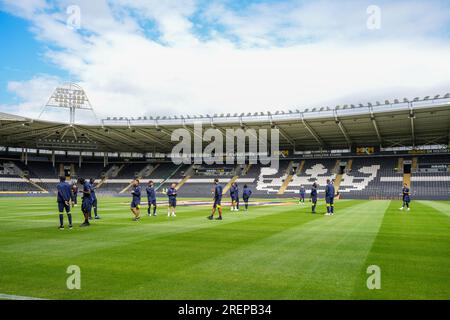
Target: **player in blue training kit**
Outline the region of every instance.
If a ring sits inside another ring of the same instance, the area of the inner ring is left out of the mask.
[[[244,201],[245,207],[245,211],[248,211],[248,203],[249,199],[251,196],[252,192],[250,188],[246,185],[244,185],[243,192],[243,196],[242,196]]]
[[[304,204],[305,200],[305,192],[306,194],[305,187],[302,185],[301,185],[299,193],[300,194],[300,198],[299,202]]]
[[[153,204],[153,216],[157,216],[156,211],[157,206],[156,201],[156,192],[155,190],[153,181],[149,181],[146,189],[148,201],[148,206],[147,213],[148,211],[148,216],[151,216],[151,207]]]
[[[57,186],[57,200],[59,213],[60,229],[63,230],[64,228],[64,216],[63,214],[65,209],[68,216],[69,225],[69,229],[72,229],[72,216],[70,212],[71,207],[70,203],[71,199],[71,187],[66,181],[65,177],[61,176],[60,181]]]
[[[140,213],[141,193],[141,188],[139,184],[140,183],[138,179],[134,179],[132,183],[132,192],[131,190],[132,200],[130,205],[130,209],[134,216],[133,219],[135,221],[139,221],[140,217]]]
[[[212,210],[212,214],[208,217],[209,220],[213,220],[217,208],[219,215],[220,216],[216,219],[218,220],[222,220],[222,211],[221,204],[223,189],[221,185],[219,183],[219,179],[216,178],[214,181],[214,202]]]
[[[233,183],[230,188],[231,206],[231,211],[239,211],[238,207],[237,206],[239,195],[239,193],[238,188],[236,183]]]
[[[89,181],[87,181],[83,178],[81,178],[77,181],[82,185],[82,195],[83,193],[82,200],[82,204],[81,209],[84,216],[84,222],[79,226],[81,227],[85,227],[90,225],[89,220],[89,218],[91,210],[91,198],[90,196],[91,190]]]
[[[239,211],[239,188],[237,182],[234,183],[236,192],[235,194],[236,208],[237,210],[235,211]]]
[[[403,207],[407,207],[407,211],[410,211],[410,200],[411,202],[410,195],[410,189],[409,189],[407,184],[405,183],[402,189],[402,197],[403,203],[401,208],[399,209],[402,210],[405,208]]]
[[[334,186],[330,179],[327,179],[327,185],[325,189],[325,197],[327,209],[327,211],[326,215],[334,215],[334,201],[335,191]]]
[[[171,216],[176,217],[176,205],[177,205],[176,201],[177,193],[176,184],[174,183],[172,183],[167,192],[168,200],[169,201],[168,216],[169,217]]]
[[[100,219],[99,215],[98,217],[97,207],[98,203],[95,190],[96,189],[95,184],[95,179],[93,178],[90,179],[91,193],[91,204],[94,211],[95,219]],[[90,218],[91,220],[91,217]]]
[[[311,198],[310,200],[312,204],[312,213],[314,214],[316,213],[316,209],[318,194],[318,186],[316,182],[314,182],[311,189],[311,195],[310,193]]]
[[[72,207],[77,206],[78,192],[78,187],[76,183],[76,182],[72,184],[71,189],[71,193],[72,199],[71,197],[72,203]]]

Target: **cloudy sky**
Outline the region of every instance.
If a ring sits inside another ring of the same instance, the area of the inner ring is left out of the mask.
[[[450,92],[450,1],[400,1],[378,0],[322,1],[226,0],[220,1],[192,0],[119,0],[115,1],[93,0],[80,1],[0,0],[0,111],[36,117],[57,84],[70,81],[79,83],[85,90],[100,118],[110,116],[175,115],[299,109],[317,106],[332,106],[344,103],[356,103],[397,98],[440,94]],[[67,119],[66,115],[46,114],[50,118]]]

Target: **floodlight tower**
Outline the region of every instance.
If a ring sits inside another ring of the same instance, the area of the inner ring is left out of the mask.
[[[55,89],[53,93],[48,100],[38,117],[39,119],[47,108],[51,107],[56,108],[65,108],[69,109],[70,115],[70,125],[73,126],[75,122],[75,118],[76,110],[88,110],[92,112],[96,120],[98,119],[86,94],[84,90],[78,84],[72,83],[66,83]]]

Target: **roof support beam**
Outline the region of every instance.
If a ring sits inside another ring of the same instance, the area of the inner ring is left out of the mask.
[[[0,124],[0,131],[11,129],[17,127],[21,127],[25,125],[25,122],[21,122],[17,123],[18,122],[14,122],[12,123]]]
[[[273,122],[272,115],[269,115],[269,120],[270,126],[274,129],[278,129],[281,136],[285,138],[288,142],[288,143],[292,145],[294,151],[296,149],[296,145],[295,140],[290,137],[284,129],[280,128],[277,124],[278,123]]]
[[[335,122],[338,126],[341,132],[346,140],[349,147],[351,148],[352,144],[352,142],[347,132],[347,131],[338,117],[337,114],[336,110],[334,111],[335,115]]]
[[[94,137],[98,140],[100,141],[108,147],[112,149],[118,144],[126,147],[130,146],[117,140],[115,140],[100,134],[92,130],[78,127],[77,130],[79,133],[84,134],[84,135],[88,140],[92,141],[94,139],[89,138],[89,136]]]
[[[411,126],[412,144],[414,148],[415,146],[415,125],[414,121],[415,117],[414,110],[412,108],[412,103],[410,103],[409,106],[410,113],[409,114],[410,122]]]
[[[155,137],[149,133],[145,131],[138,128],[135,128],[135,133],[158,144],[161,146],[162,146],[166,147],[167,145],[161,142]]]
[[[307,130],[308,130],[310,134],[314,137],[317,142],[321,147],[321,148],[325,148],[325,144],[321,138],[313,129],[304,118],[303,113],[302,116],[302,122]]]
[[[85,134],[86,137],[90,136],[95,137],[95,139],[102,141],[106,146],[112,150],[115,147],[119,144],[129,149],[129,145],[121,142],[119,140],[115,140],[100,134],[92,130],[84,128],[79,127],[78,130],[79,131]]]
[[[44,128],[35,130],[31,130],[17,134],[11,135],[8,137],[11,141],[15,141],[26,138],[29,138],[45,134],[47,134],[52,131],[53,133],[57,133],[56,132],[55,130],[62,129],[66,127],[65,123],[64,125],[58,125]]]
[[[278,129],[279,131],[281,136],[285,138],[288,142],[288,143],[292,145],[292,146],[295,151],[296,146],[295,141],[287,134],[285,130],[281,128],[277,125],[275,125],[274,129]]]
[[[369,107],[370,113],[370,118],[375,131],[377,136],[378,141],[380,145],[381,148],[383,141],[375,116],[373,112],[373,108],[371,106]]]
[[[125,134],[116,130],[110,128],[109,131],[112,134],[128,142],[133,145],[141,152],[146,152],[146,150],[138,146],[141,145],[135,140],[134,140]]]

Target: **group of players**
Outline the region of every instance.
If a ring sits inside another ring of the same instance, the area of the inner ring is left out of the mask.
[[[130,207],[134,221],[139,221],[141,213],[140,212],[140,208],[142,193],[139,178],[132,181],[132,188],[131,193],[132,199]],[[223,192],[223,188],[219,183],[217,177],[214,181],[214,187],[212,191],[214,198],[212,213],[208,218],[212,220],[217,209],[219,215],[218,220],[222,220],[222,209],[221,204]],[[148,204],[147,211],[147,216],[157,216],[157,210],[156,191],[154,186],[154,182],[150,180],[145,190],[147,195]],[[177,195],[177,183],[172,183],[166,192],[168,199],[168,208],[167,217],[176,217]],[[239,190],[238,185],[235,181],[230,187],[231,207],[231,211],[239,211]],[[248,203],[252,193],[251,189],[246,185],[244,185],[242,197],[245,205],[245,211],[248,211]]]
[[[69,225],[69,229],[73,228],[72,222],[71,207],[76,206],[79,192],[77,184],[70,185],[66,180],[66,177],[61,176],[57,188],[57,200],[59,213],[60,229],[64,229],[64,211],[67,213]],[[92,220],[92,209],[94,212],[94,218],[99,219],[97,204],[98,202],[96,195],[95,179],[88,180],[81,178],[77,181],[82,187],[82,203],[81,208],[84,218],[84,222],[79,226],[84,227],[91,225],[90,224],[89,220]]]
[[[335,191],[334,184],[334,180],[327,179],[327,184],[325,188],[325,200],[327,208],[327,213],[324,215],[334,215],[334,203],[335,197],[339,197],[339,193]],[[404,183],[402,190],[402,206],[399,210],[404,210],[405,207],[410,212],[411,193],[407,183]],[[316,210],[318,195],[318,185],[315,181],[311,188],[310,196],[310,200],[312,204],[312,213],[315,214]],[[306,193],[305,187],[302,185],[299,192],[300,196],[299,202],[303,204],[305,203],[305,199]]]
[[[66,181],[66,177],[60,177],[60,182],[57,186],[57,200],[59,213],[60,229],[64,229],[64,210],[68,215],[69,229],[72,229],[72,222],[71,207],[77,205],[78,188],[77,184],[70,185]],[[82,187],[82,204],[81,209],[84,217],[84,221],[81,225],[81,227],[89,226],[92,218],[92,209],[94,210],[94,219],[100,219],[97,208],[97,199],[95,191],[95,179],[86,180],[81,178],[77,181]],[[140,221],[140,208],[142,193],[139,178],[132,181],[132,188],[131,193],[132,199],[130,207],[134,221]],[[217,220],[222,220],[222,204],[223,188],[220,184],[219,179],[215,178],[212,192],[214,199],[211,215],[206,218],[213,220],[217,210],[218,215]],[[325,199],[327,211],[325,215],[329,216],[334,215],[334,201],[336,196],[340,196],[335,193],[334,180],[328,179],[325,189]],[[148,216],[157,216],[157,210],[156,191],[153,181],[149,181],[145,190],[147,195],[148,204],[147,213]],[[177,184],[173,182],[167,190],[166,194],[168,198],[168,217],[176,217],[177,195]],[[239,211],[239,188],[237,183],[234,181],[230,187],[231,207],[231,211]],[[318,185],[315,181],[311,187],[310,196],[312,213],[315,214],[317,205],[318,195]],[[409,212],[410,208],[410,190],[406,182],[402,189],[402,197],[403,203],[400,211],[406,207]],[[248,203],[252,193],[251,189],[244,184],[242,196],[245,206],[245,211],[248,211]],[[299,203],[305,204],[306,189],[302,184],[299,191],[300,197]]]
[[[327,211],[325,215],[329,216],[334,215],[334,201],[336,196],[334,184],[334,180],[327,179],[327,183],[325,189],[325,199],[326,203]],[[311,187],[310,198],[312,213],[315,214],[317,205],[318,195],[318,185],[315,181]],[[305,203],[306,189],[302,184],[299,191],[300,198],[299,203],[303,204]]]

